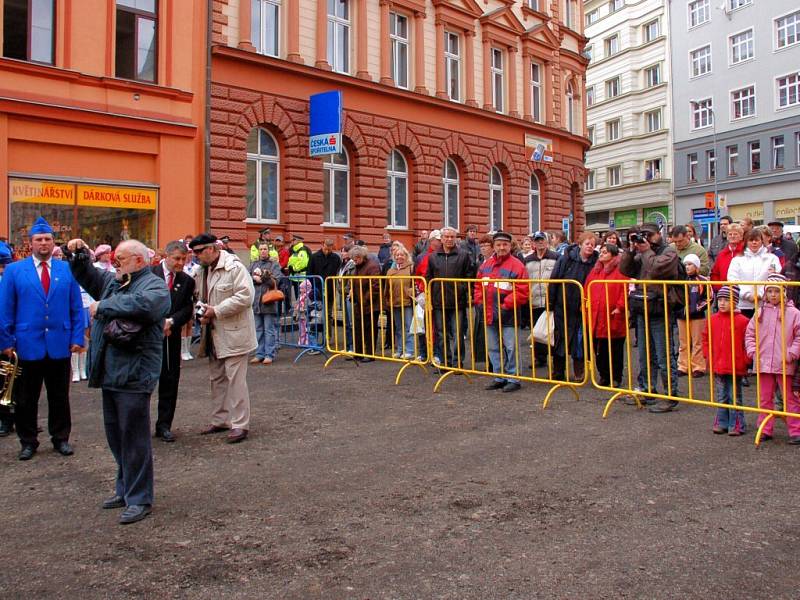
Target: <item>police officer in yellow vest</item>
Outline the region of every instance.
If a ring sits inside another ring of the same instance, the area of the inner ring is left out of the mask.
[[[269,254],[271,260],[278,261],[278,253],[271,241],[270,232],[271,232],[270,228],[265,228],[259,231],[259,238],[250,246],[250,257],[251,263],[256,262],[260,259],[259,248],[262,243],[268,243],[270,250]]]
[[[304,243],[304,239],[301,235],[294,234],[292,237],[293,242],[290,250],[291,254],[287,265],[290,276],[295,275],[305,275],[307,270],[311,252],[309,248]]]

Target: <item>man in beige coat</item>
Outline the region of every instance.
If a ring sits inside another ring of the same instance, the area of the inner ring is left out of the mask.
[[[218,248],[216,236],[203,232],[189,243],[201,266],[195,273],[196,289],[199,296],[198,314],[202,328],[200,346],[200,356],[208,356],[212,394],[216,408],[212,416],[211,425],[201,434],[211,434],[230,430],[227,439],[227,443],[236,443],[244,440],[248,436],[250,413],[250,401],[246,378],[249,353],[256,349],[257,345],[254,319],[252,309],[254,290],[252,279],[247,269],[235,255]]]

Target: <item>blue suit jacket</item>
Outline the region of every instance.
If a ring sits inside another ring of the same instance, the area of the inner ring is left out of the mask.
[[[70,344],[84,345],[84,320],[80,289],[67,263],[59,260],[52,260],[50,289],[46,298],[32,258],[23,260],[8,265],[0,282],[0,339],[6,340],[1,346],[5,348],[13,346],[21,360],[40,360],[48,356],[54,359],[63,359],[70,357]]]

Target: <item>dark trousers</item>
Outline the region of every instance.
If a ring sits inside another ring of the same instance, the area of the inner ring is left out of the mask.
[[[171,429],[175,413],[181,368],[180,347],[180,335],[166,338],[163,343],[162,366],[158,389],[158,415],[155,428],[156,432]]]
[[[485,337],[484,323],[483,318],[483,305],[473,306],[472,352],[475,363],[487,363],[488,359]]]
[[[378,332],[378,322],[379,312],[370,312],[368,304],[363,306],[354,304],[353,309],[354,354],[363,354],[369,356],[375,356],[375,339]]]
[[[71,369],[70,358],[56,359],[46,357],[42,360],[28,361],[19,360],[21,372],[15,386],[20,386],[15,392],[15,421],[18,435],[22,445],[36,448],[39,444],[37,437],[39,399],[43,384],[46,389],[48,405],[48,429],[54,445],[63,441],[68,441],[71,429],[71,419],[69,399],[69,385]]]
[[[122,392],[102,389],[104,423],[108,444],[118,466],[115,488],[116,495],[123,497],[127,505],[153,505],[153,465],[150,432],[150,394],[139,392]]]
[[[460,367],[465,361],[464,337],[469,333],[465,311],[459,307],[459,310],[439,307],[433,307],[434,338],[434,356],[442,361],[445,366]]]
[[[611,382],[618,383],[622,381],[623,363],[623,355],[626,338],[611,338],[611,352],[609,356],[609,346],[607,338],[594,338],[594,342],[595,361],[601,384],[607,385]],[[613,380],[609,370],[613,367]]]

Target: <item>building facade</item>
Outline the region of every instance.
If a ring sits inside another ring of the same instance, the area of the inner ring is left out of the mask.
[[[253,240],[264,226],[276,233],[302,234],[311,243],[352,232],[373,245],[386,230],[410,245],[420,230],[450,225],[462,230],[473,223],[482,231],[504,228],[518,235],[542,228],[561,228],[563,219],[571,219],[571,230],[582,229],[585,139],[582,10],[577,0],[529,0],[523,3],[460,0],[214,0],[210,129],[210,224],[213,230],[230,235],[238,247]],[[329,89],[343,92],[343,152],[323,159],[309,157],[309,96]],[[547,150],[536,162],[531,155],[539,145]]]
[[[27,252],[27,229],[36,217],[43,214],[56,229],[59,241],[78,236],[93,245],[136,237],[154,248],[189,232],[196,233],[203,226],[206,51],[208,17],[204,2],[172,2],[161,0],[0,0],[0,236],[8,236],[22,256]]]
[[[585,199],[587,227],[598,232],[614,229],[623,236],[629,228],[644,221],[654,221],[669,224],[673,221],[672,201],[671,110],[669,87],[670,60],[667,34],[669,30],[666,0],[584,0],[586,34],[589,38],[587,53],[591,58],[587,71],[587,114],[588,132],[592,145],[587,155],[587,181]]]
[[[675,197],[677,218],[682,222],[693,220],[707,223],[714,220],[714,193],[719,194],[720,214],[729,214],[735,219],[750,217],[758,224],[777,219],[789,224],[800,223],[800,55],[800,6],[794,0],[696,0],[689,2],[672,2],[671,26],[673,70]]]

